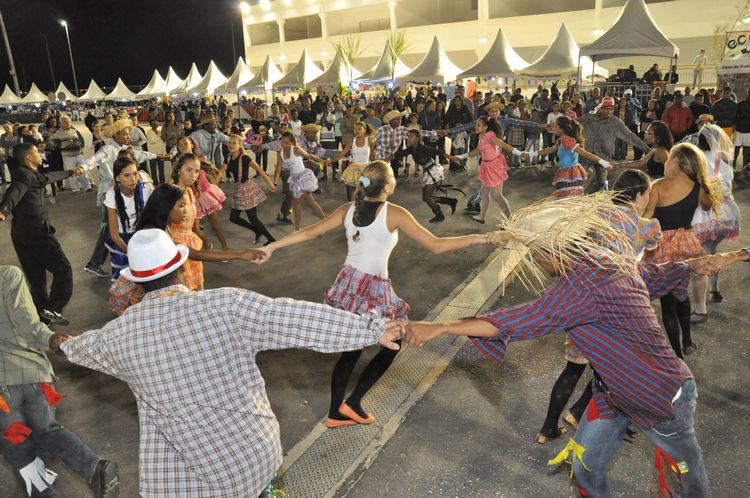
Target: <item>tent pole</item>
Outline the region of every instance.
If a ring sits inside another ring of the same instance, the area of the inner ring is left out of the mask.
[[[576,84],[578,92],[582,91],[581,90],[581,79],[582,75],[581,62],[580,52],[579,51],[578,59],[576,77]]]

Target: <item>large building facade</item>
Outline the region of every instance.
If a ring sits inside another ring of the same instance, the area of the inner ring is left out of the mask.
[[[408,54],[403,57],[405,63],[413,67],[427,51],[434,35],[438,35],[449,56],[460,67],[467,68],[481,57],[501,27],[519,55],[531,62],[541,55],[552,40],[563,22],[567,25],[580,47],[593,41],[616,20],[626,0],[281,0],[252,0],[241,3],[245,56],[250,67],[259,67],[268,53],[284,70],[298,60],[303,49],[307,48],[314,60],[324,65],[335,55],[333,43],[350,35],[357,35],[365,52],[354,64],[362,71],[369,69],[377,60],[385,44],[386,37],[393,31],[403,31],[411,44]],[[645,0],[652,16],[665,35],[681,49],[678,67],[682,82],[690,83],[693,59],[700,49],[707,49],[711,64],[704,74],[704,81],[715,81],[714,63],[720,58],[720,47],[724,32],[736,22],[740,6],[733,0],[715,0],[708,5],[704,0]],[[633,63],[639,71],[654,63],[667,67],[668,59],[634,58],[605,61],[602,65],[611,70]]]

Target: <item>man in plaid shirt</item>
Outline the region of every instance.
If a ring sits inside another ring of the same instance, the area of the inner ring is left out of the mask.
[[[401,125],[401,117],[405,114],[398,111],[389,111],[383,117],[383,121],[384,125],[378,128],[375,138],[375,158],[379,160],[385,160],[390,157],[392,157],[406,139],[409,129],[405,126]],[[431,130],[423,130],[420,134],[424,137],[437,137],[437,131]],[[395,160],[390,163],[396,177],[398,176],[399,161]]]
[[[258,497],[271,481],[282,461],[279,427],[266,395],[264,381],[254,360],[258,351],[300,347],[325,352],[352,350],[376,343],[398,350],[399,327],[374,316],[359,316],[323,305],[283,298],[272,299],[245,289],[224,288],[192,292],[182,285],[180,268],[189,253],[185,246],[175,245],[163,230],[148,229],[137,232],[128,244],[129,267],[121,273],[125,278],[140,283],[146,291],[143,301],[100,329],[87,332],[62,344],[62,349],[70,361],[104,372],[128,383],[137,400],[140,424],[139,492],[143,497],[189,496]]]

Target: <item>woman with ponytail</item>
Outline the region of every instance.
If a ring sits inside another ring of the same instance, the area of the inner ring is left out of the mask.
[[[112,282],[117,279],[121,270],[128,266],[127,251],[127,244],[134,232],[142,210],[152,190],[151,186],[142,182],[138,172],[138,165],[132,158],[118,158],[113,164],[113,176],[116,184],[106,192],[103,204],[107,208],[108,224],[108,238],[105,245],[111,254]]]
[[[610,163],[587,151],[583,147],[583,129],[580,123],[566,116],[560,116],[551,126],[550,131],[560,137],[556,144],[531,154],[530,159],[532,163],[536,156],[542,156],[556,152],[558,160],[558,167],[553,180],[554,191],[553,195],[560,198],[583,195],[585,182],[587,177],[586,171],[580,163],[579,156],[584,158],[592,163],[596,163],[607,169],[613,167]]]
[[[439,253],[455,251],[469,246],[488,242],[485,235],[479,234],[454,237],[436,237],[416,221],[409,211],[386,201],[396,190],[396,180],[389,164],[383,161],[376,161],[367,165],[362,172],[354,196],[354,201],[342,205],[321,221],[259,249],[266,254],[265,262],[277,249],[312,240],[343,225],[347,235],[348,251],[345,262],[335,281],[325,294],[324,302],[333,307],[360,314],[374,313],[389,320],[406,319],[410,306],[395,294],[388,276],[388,263],[390,255],[397,243],[399,229],[430,252]],[[375,418],[361,407],[361,399],[389,367],[396,355],[395,351],[382,348],[364,370],[348,399],[344,400],[347,385],[362,350],[343,353],[333,370],[331,384],[332,392],[327,427],[332,428],[349,425],[374,423]]]
[[[659,222],[664,232],[656,250],[646,254],[646,260],[651,263],[661,263],[685,260],[703,255],[704,250],[692,228],[693,215],[699,207],[706,211],[715,210],[722,200],[721,189],[715,181],[709,182],[707,175],[707,164],[705,154],[693,144],[682,143],[672,148],[664,167],[665,178],[655,181],[653,185],[646,214],[647,218],[655,217]],[[661,298],[663,324],[672,346],[679,357],[693,352],[696,348],[690,336],[690,299],[680,301],[671,293]],[[682,333],[682,340],[680,344],[680,329]]]

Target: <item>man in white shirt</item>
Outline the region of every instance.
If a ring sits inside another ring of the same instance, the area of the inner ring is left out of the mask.
[[[201,154],[216,165],[222,164],[221,151],[220,144],[228,144],[229,140],[228,136],[217,130],[216,119],[214,113],[204,113],[201,117],[199,124],[202,128],[189,135],[197,145]]]
[[[112,139],[107,139],[104,144],[95,155],[81,165],[88,171],[98,168],[99,174],[99,181],[97,195],[97,206],[102,206],[102,217],[99,230],[99,235],[91,257],[84,270],[102,278],[109,277],[110,273],[103,270],[101,266],[106,260],[108,252],[104,244],[106,239],[107,227],[107,212],[103,204],[105,194],[113,185],[114,180],[113,169],[113,164],[121,150],[129,148],[130,140],[131,122],[127,119],[121,119],[113,123],[111,127],[112,133]],[[149,152],[139,151],[133,151],[136,159],[139,163],[151,159],[156,159],[157,155]]]
[[[693,77],[693,82],[692,87],[696,88],[700,86],[702,82],[703,70],[704,66],[708,63],[708,57],[706,53],[705,49],[701,49],[699,54],[695,56],[693,62],[694,66]]]
[[[72,127],[71,117],[63,115],[60,120],[60,128],[53,133],[50,138],[61,153],[63,164],[65,170],[72,170],[80,166],[84,161],[82,153],[84,142],[83,138],[79,132]],[[88,192],[93,188],[87,174],[76,176],[71,176],[69,180],[70,185],[73,192]]]

